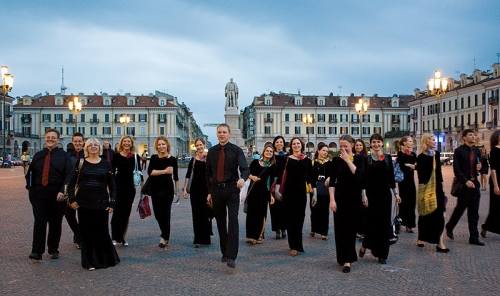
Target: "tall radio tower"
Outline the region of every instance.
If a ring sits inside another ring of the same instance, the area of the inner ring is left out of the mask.
[[[62,81],[60,91],[62,95],[64,95],[67,88],[64,84],[64,67],[62,67]]]

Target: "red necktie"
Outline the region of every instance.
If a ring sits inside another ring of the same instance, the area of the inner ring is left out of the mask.
[[[224,161],[225,159],[224,146],[221,145],[220,148],[218,155],[217,167],[216,176],[216,181],[219,182],[223,182],[224,180]]]
[[[49,181],[50,162],[51,160],[51,151],[48,151],[44,159],[43,167],[42,172],[42,186],[47,186]]]
[[[476,161],[475,154],[472,149],[469,153],[470,169],[470,173],[472,178],[475,178],[476,165]]]

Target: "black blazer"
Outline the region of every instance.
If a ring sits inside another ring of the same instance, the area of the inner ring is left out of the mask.
[[[224,179],[222,183],[227,183],[236,182],[240,177],[245,180],[249,177],[249,171],[246,159],[241,148],[229,142],[224,146],[225,159],[224,164]],[[219,156],[220,144],[217,144],[209,149],[207,156],[206,176],[209,193],[213,192],[213,187],[216,182],[217,165]]]

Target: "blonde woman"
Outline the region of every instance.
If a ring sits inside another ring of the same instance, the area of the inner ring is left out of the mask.
[[[102,160],[100,156],[102,149],[100,142],[94,138],[90,138],[86,142],[83,150],[85,157],[76,164],[75,172],[68,187],[69,200],[71,208],[78,209],[78,219],[79,223],[82,267],[91,270],[98,268],[104,268],[116,265],[120,260],[109,236],[108,221],[109,215],[115,206],[115,185],[111,165],[109,162]],[[77,192],[74,191],[77,186],[79,188]]]
[[[441,167],[439,151],[436,151],[436,140],[433,134],[424,134],[421,138],[420,153],[417,158],[416,168],[419,182],[417,199],[419,212],[418,227],[418,234],[417,247],[424,247],[424,241],[433,244],[437,244],[436,248],[436,252],[443,253],[449,252],[449,249],[444,245],[443,232],[445,224],[444,216],[445,206],[445,197],[442,184],[443,180]]]
[[[178,195],[179,186],[178,185],[178,172],[177,159],[173,156],[170,153],[171,146],[167,138],[163,136],[159,136],[155,141],[154,146],[157,154],[152,155],[150,161],[148,169],[148,174],[150,179],[151,189],[150,188],[154,214],[161,231],[160,238],[159,247],[163,249],[167,247],[169,242],[170,234],[171,206],[175,195]]]
[[[136,191],[134,184],[133,175],[135,168],[140,162],[140,158],[135,152],[135,147],[133,138],[127,135],[122,137],[117,145],[117,149],[113,157],[112,164],[112,168],[115,175],[115,179],[117,188],[116,199],[116,204],[111,222],[113,244],[115,245],[120,244],[126,247],[130,244],[124,239],[128,228],[129,220],[133,202],[135,197]]]

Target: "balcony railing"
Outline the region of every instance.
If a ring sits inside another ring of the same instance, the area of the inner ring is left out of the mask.
[[[392,119],[392,124],[400,124],[401,120],[400,122],[400,119],[394,119],[393,121]]]
[[[389,131],[385,133],[385,138],[401,138],[401,137],[410,135],[410,131],[404,130],[406,131],[401,131],[401,130],[399,131]]]
[[[411,117],[412,120],[417,120],[418,116],[416,114],[412,114]]]
[[[32,118],[30,117],[23,117],[22,116],[21,121],[23,124],[28,124],[32,122]]]
[[[273,118],[264,118],[264,123],[272,123],[273,122]]]
[[[66,119],[65,122],[68,123],[74,123],[77,121],[74,119]]]
[[[492,96],[488,98],[488,103],[491,105],[498,105],[499,98],[495,96]]]
[[[329,119],[329,123],[337,123],[337,119]]]
[[[14,137],[18,137],[31,138],[36,139],[41,138],[37,135],[33,134],[27,134],[20,132],[15,132],[14,135]]]
[[[166,118],[158,118],[158,123],[166,123]]]
[[[90,119],[89,122],[92,123],[99,123],[99,119]]]

